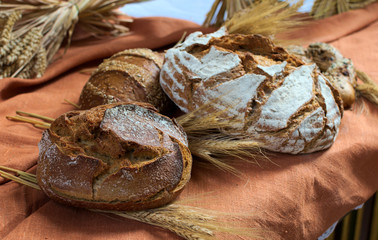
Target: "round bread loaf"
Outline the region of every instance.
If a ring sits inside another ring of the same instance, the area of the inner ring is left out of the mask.
[[[353,63],[350,59],[343,57],[337,49],[331,45],[320,42],[309,44],[308,48],[293,45],[286,48],[289,52],[300,58],[303,61],[307,63],[315,63],[319,68],[322,74],[327,77],[327,78],[337,90],[338,90],[343,101],[343,105],[344,109],[351,107],[355,101],[356,95],[355,88],[357,84],[356,73]]]
[[[330,81],[333,85],[340,93],[341,97],[343,101],[344,108],[348,108],[352,106],[355,101],[355,88],[357,84],[356,73],[353,63],[350,59],[343,57],[341,53],[337,49],[330,45],[322,42],[317,42],[309,45],[306,51],[306,56],[310,59],[317,64],[321,71]]]
[[[150,103],[157,108],[161,112],[167,110],[170,102],[168,97],[163,92],[159,84],[159,77],[160,69],[163,63],[164,55],[145,48],[139,48],[137,49],[128,49],[118,53],[107,59],[97,68],[83,88],[79,100],[79,105],[81,109],[88,109],[96,106],[120,102],[128,102],[133,101]]]
[[[199,32],[192,34],[182,43],[166,52],[165,59],[160,76],[160,84],[169,97],[185,112],[190,112],[206,103],[210,103],[211,107],[206,107],[208,113],[221,111],[226,118],[237,119],[240,124],[235,124],[231,133],[243,136],[260,142],[264,148],[273,151],[295,154],[312,152],[328,148],[332,145],[338,132],[343,110],[341,99],[338,92],[317,69],[315,64],[306,64],[280,47],[274,46],[270,39],[257,35],[227,34],[224,28],[214,33],[205,35]]]
[[[185,133],[180,126],[169,118],[159,114],[148,104],[134,103],[136,104],[117,104],[103,105],[84,111],[74,111],[64,114],[56,119],[49,129],[45,131],[39,145],[39,158],[37,172],[38,184],[49,197],[59,202],[74,206],[97,209],[126,210],[138,210],[157,207],[168,203],[174,199],[181,191],[190,178],[192,161]]]

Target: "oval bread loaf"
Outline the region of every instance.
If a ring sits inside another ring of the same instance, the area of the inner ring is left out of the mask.
[[[170,101],[162,90],[159,84],[159,74],[164,58],[163,54],[144,48],[139,48],[135,49],[128,49],[118,53],[107,59],[97,68],[83,88],[79,100],[79,105],[81,109],[88,109],[100,105],[109,104],[119,102],[128,102],[133,101],[150,103],[160,111],[166,111],[169,106]]]
[[[295,154],[312,152],[328,148],[332,145],[338,132],[343,110],[339,93],[317,69],[314,64],[306,64],[282,48],[274,46],[270,39],[257,35],[227,34],[224,28],[214,33],[205,35],[199,32],[192,34],[182,43],[166,52],[165,59],[160,76],[160,84],[169,97],[185,112],[190,112],[208,102],[213,107],[205,109],[213,112],[222,111],[225,117],[239,120],[240,124],[236,124],[231,133],[243,136],[261,142],[264,148],[272,151]]]
[[[174,199],[181,191],[190,178],[192,160],[185,134],[180,126],[169,118],[159,114],[148,104],[119,104],[103,105],[84,111],[74,111],[64,114],[55,120],[49,129],[45,131],[39,145],[39,156],[37,172],[38,184],[49,197],[59,202],[79,207],[98,209],[125,210],[138,210],[157,207],[168,203]]]

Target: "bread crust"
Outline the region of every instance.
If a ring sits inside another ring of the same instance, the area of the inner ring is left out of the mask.
[[[132,102],[134,101],[150,103],[162,112],[166,111],[172,106],[169,100],[162,90],[159,84],[159,77],[160,69],[163,63],[164,55],[145,48],[139,48],[135,49],[128,49],[118,53],[107,59],[97,68],[83,88],[79,100],[79,105],[81,109],[89,109],[95,106],[120,102]]]
[[[319,71],[314,64],[306,64],[301,60],[280,47],[274,45],[268,38],[256,35],[228,34],[222,29],[217,32],[205,35],[197,32],[191,35],[181,44],[166,52],[165,59],[160,76],[160,83],[163,89],[176,105],[184,112],[190,112],[209,102],[211,107],[206,107],[206,114],[213,112],[222,112],[224,117],[236,120],[241,124],[234,124],[233,129],[227,131],[237,135],[257,141],[266,149],[273,151],[295,154],[312,152],[325,149],[331,146],[337,135],[343,111],[342,101],[339,93]]]
[[[38,183],[42,190],[51,198],[59,202],[73,206],[97,209],[120,210],[138,210],[158,207],[168,203],[176,198],[190,178],[192,161],[185,134],[180,126],[169,118],[159,114],[151,105],[142,103],[124,104],[118,104],[103,105],[84,111],[74,111],[64,114],[55,120],[49,129],[45,131],[39,145],[40,149],[37,172]]]

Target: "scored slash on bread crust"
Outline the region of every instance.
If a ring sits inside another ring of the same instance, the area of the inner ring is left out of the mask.
[[[235,124],[233,129],[227,129],[229,133],[259,141],[264,148],[273,151],[295,154],[300,153],[307,153],[325,149],[331,146],[337,135],[343,111],[342,101],[338,92],[316,68],[314,64],[306,64],[280,47],[275,46],[268,38],[258,35],[227,34],[224,28],[214,33],[205,35],[199,32],[192,34],[182,43],[166,52],[165,59],[160,76],[160,83],[163,89],[175,104],[184,112],[190,112],[207,103],[212,103],[206,109],[207,113],[222,111],[224,118],[237,119],[240,124]]]
[[[40,151],[37,172],[38,184],[49,197],[62,203],[80,207],[100,209],[123,210],[137,210],[158,207],[171,202],[181,191],[190,178],[192,161],[185,133],[182,128],[169,118],[159,114],[150,104],[134,103],[132,104],[113,104],[100,106],[84,111],[74,111],[64,114],[55,120],[49,129],[45,131],[39,145]]]

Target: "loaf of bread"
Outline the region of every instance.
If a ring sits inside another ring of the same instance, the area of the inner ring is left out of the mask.
[[[160,111],[166,111],[170,104],[169,100],[162,90],[159,84],[159,77],[160,69],[162,65],[164,57],[162,53],[155,52],[149,49],[141,48],[136,49],[128,49],[118,53],[107,59],[97,68],[83,88],[79,100],[79,105],[81,109],[88,109],[100,105],[109,104],[119,102],[128,102],[133,101],[150,103]]]
[[[135,103],[131,104],[117,103],[108,105],[102,105],[89,110],[68,112],[59,117],[54,121],[49,129],[45,131],[39,145],[39,156],[37,172],[38,184],[49,197],[59,202],[73,206],[97,209],[124,210],[138,210],[157,207],[169,203],[180,193],[185,185],[190,179],[192,160],[185,134],[180,126],[174,121],[160,114],[150,104]]]
[[[331,45],[321,42],[317,42],[309,45],[306,51],[306,56],[316,63],[320,69],[323,74],[328,78],[335,88],[339,91],[343,101],[344,108],[348,108],[351,107],[355,100],[355,88],[357,84],[356,73],[353,63],[350,59],[344,57],[336,48]]]
[[[350,59],[344,57],[336,48],[329,44],[320,42],[310,44],[307,48],[300,46],[288,46],[287,50],[298,57],[302,60],[307,63],[315,63],[318,67],[323,75],[326,77],[339,92],[343,101],[344,108],[350,108],[353,104],[355,102],[356,94],[355,88],[357,84],[356,73],[353,63]]]
[[[343,111],[341,99],[339,93],[317,69],[315,64],[307,64],[280,47],[275,46],[269,39],[258,35],[227,34],[226,29],[222,28],[215,33],[204,35],[198,32],[189,35],[184,42],[166,52],[165,59],[160,76],[160,84],[169,97],[185,112],[190,112],[206,103],[212,107],[206,107],[206,111],[213,112],[221,111],[225,118],[237,119],[240,124],[235,124],[231,133],[260,142],[264,148],[272,151],[295,154],[312,152],[328,148],[332,145],[338,132]]]

